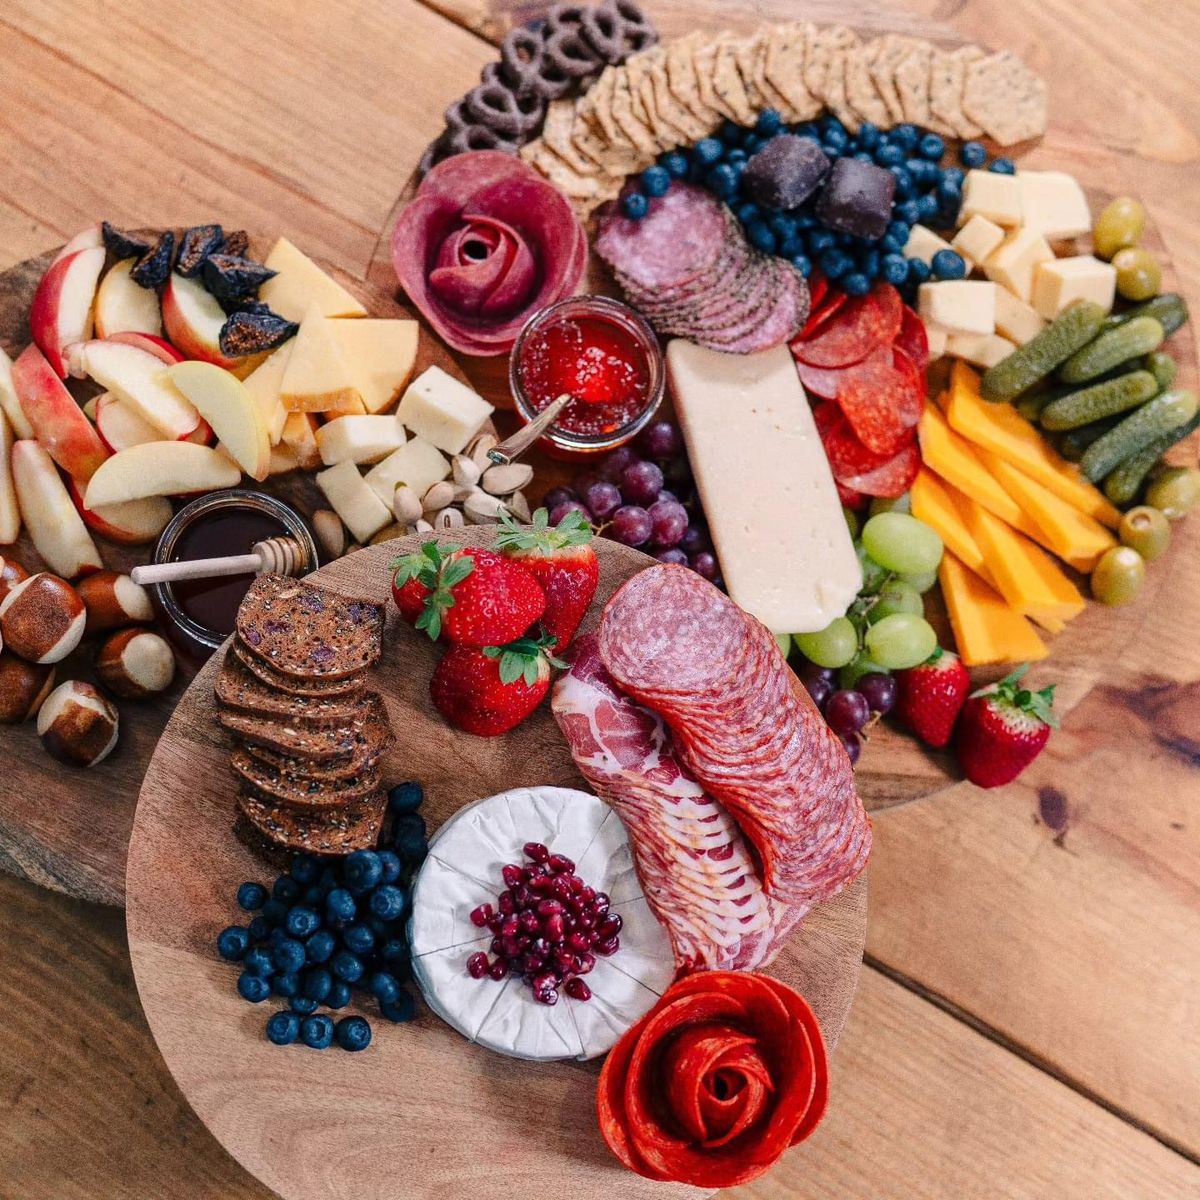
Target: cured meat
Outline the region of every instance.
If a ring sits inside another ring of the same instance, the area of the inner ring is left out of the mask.
[[[808,908],[783,905],[764,896],[757,866],[739,829],[727,811],[688,773],[675,752],[670,732],[658,715],[619,692],[600,659],[594,634],[577,642],[571,668],[555,685],[551,706],[580,770],[596,792],[612,806],[625,825],[648,902],[671,936],[677,966],[682,970],[752,969],[770,962]]]
[[[781,655],[773,635],[717,589],[685,568],[662,564],[639,573],[616,593],[604,611],[598,646],[603,663],[621,689],[662,716],[673,733],[682,761],[698,782],[728,809],[760,856],[766,894],[787,903],[806,906],[828,899],[858,875],[865,865],[871,846],[871,827],[855,789],[852,768],[843,747],[824,722]]]

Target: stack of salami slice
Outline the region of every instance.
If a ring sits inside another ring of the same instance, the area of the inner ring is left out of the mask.
[[[380,657],[384,613],[378,604],[346,597],[290,578],[264,574],[252,586],[239,610],[236,636],[219,671],[215,688],[219,720],[237,744],[230,763],[241,784],[237,808],[245,822],[267,842],[316,854],[343,854],[375,844],[387,804],[378,763],[395,740],[381,695],[365,687],[367,669]]]

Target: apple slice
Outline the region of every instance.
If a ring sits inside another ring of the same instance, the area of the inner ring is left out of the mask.
[[[14,442],[13,431],[4,413],[0,411],[0,545],[10,545],[16,541],[21,529],[21,517],[12,477],[11,462],[11,453]]]
[[[173,508],[167,497],[153,497],[105,506],[92,510],[85,508],[83,490],[76,480],[68,480],[68,488],[72,501],[85,524],[107,540],[128,545],[144,544],[155,540],[173,517]]]
[[[11,455],[12,475],[21,516],[38,553],[53,572],[68,580],[103,567],[102,559],[51,458],[43,446],[35,440],[20,440],[14,444]]]
[[[18,439],[30,439],[35,436],[32,428],[20,405],[12,380],[12,363],[4,349],[0,346],[0,408],[4,413]]]
[[[136,331],[120,331],[108,336],[108,340],[135,346],[155,355],[166,365],[172,365],[177,362],[184,361],[184,356],[164,338],[155,334]]]
[[[133,446],[163,440],[161,432],[144,420],[135,409],[124,403],[111,393],[106,393],[97,399],[96,428],[101,438],[112,453],[117,453]]]
[[[162,330],[161,310],[157,294],[154,290],[142,287],[132,280],[130,273],[137,260],[131,257],[115,263],[103,277],[96,294],[94,314],[95,335],[103,339],[122,332],[138,332],[158,336]]]
[[[33,339],[60,378],[65,378],[68,372],[64,352],[67,346],[91,337],[93,305],[99,278],[106,256],[105,249],[101,246],[78,251],[54,262],[42,278],[32,300],[29,316],[30,329]]]
[[[111,456],[89,481],[85,495],[85,505],[93,510],[151,496],[179,495],[234,487],[241,481],[241,472],[231,460],[213,449],[184,441],[159,442],[135,446]]]
[[[21,407],[38,441],[44,446],[56,463],[73,477],[86,481],[109,455],[98,434],[49,362],[36,345],[31,344],[19,355],[12,368],[13,384]]]
[[[168,378],[193,405],[245,473],[260,481],[267,477],[270,457],[270,444],[267,427],[260,408],[243,384],[225,369],[208,362],[193,361],[177,364],[166,371]]]
[[[201,420],[199,413],[167,378],[162,360],[148,351],[124,342],[94,339],[72,348],[72,358],[90,378],[125,402],[146,422],[158,430],[161,436],[172,440],[185,437],[193,432]]]
[[[85,228],[71,238],[58,252],[52,261],[51,265],[81,250],[86,249],[102,248],[104,244],[101,227],[97,224]]]
[[[184,278],[172,271],[162,295],[162,313],[165,332],[171,343],[187,358],[210,362],[231,371],[241,378],[249,374],[264,358],[261,354],[234,358],[225,356],[219,348],[219,334],[227,318],[219,303],[204,287],[198,278]]]

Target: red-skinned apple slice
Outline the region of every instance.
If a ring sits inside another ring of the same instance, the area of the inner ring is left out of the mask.
[[[94,339],[72,348],[72,364],[131,407],[146,422],[159,430],[162,437],[173,440],[186,437],[200,425],[201,417],[191,404],[166,377],[163,361],[153,353],[124,342]]]
[[[0,545],[9,545],[16,541],[21,529],[21,517],[11,471],[11,453],[14,442],[13,431],[4,413],[0,411]]]
[[[232,358],[222,355],[219,346],[219,335],[227,317],[217,301],[196,278],[184,278],[172,272],[162,294],[162,311],[164,327],[168,339],[186,358],[209,362],[229,370],[240,378],[250,373],[264,358],[261,354]]]
[[[203,419],[208,422],[217,438],[245,473],[260,481],[267,476],[270,459],[270,445],[267,427],[259,407],[242,383],[223,368],[207,362],[192,361],[178,364],[168,370],[170,379],[195,407]]]
[[[173,511],[170,501],[165,497],[153,497],[105,506],[92,510],[85,508],[83,491],[77,481],[69,480],[68,485],[69,495],[85,524],[107,540],[129,545],[144,544],[156,539],[171,519]]]
[[[12,374],[14,388],[21,407],[37,439],[46,449],[55,462],[72,477],[87,481],[108,455],[108,450],[74,398],[36,345],[29,345],[13,363]]]
[[[163,440],[161,432],[142,418],[135,409],[124,403],[111,393],[106,393],[97,399],[96,416],[96,428],[101,438],[112,453],[116,453],[136,445]]]
[[[12,363],[4,349],[0,346],[0,408],[7,417],[16,437],[20,439],[30,439],[34,437],[34,432],[20,405],[12,380]]]
[[[184,441],[149,443],[133,447],[112,456],[89,481],[85,495],[85,505],[94,510],[151,496],[177,495],[233,488],[241,481],[241,471],[230,459],[211,448]]]
[[[135,331],[120,331],[109,336],[108,340],[135,346],[157,356],[165,365],[172,365],[177,362],[184,361],[184,356],[163,337],[153,334]]]
[[[115,263],[103,276],[96,293],[94,312],[94,328],[96,337],[106,338],[121,332],[136,332],[157,336],[162,332],[161,310],[157,294],[153,289],[144,288],[133,281],[130,272],[137,260],[131,257]]]
[[[100,555],[51,458],[43,446],[35,440],[20,440],[14,444],[11,457],[12,474],[21,515],[37,552],[53,572],[68,579],[100,569],[103,565]]]
[[[107,254],[101,246],[80,250],[53,263],[42,278],[32,300],[29,316],[30,330],[34,341],[60,378],[65,378],[68,372],[64,353],[67,347],[91,337],[93,308],[99,278]]]
[[[98,225],[92,225],[82,230],[71,238],[59,251],[52,261],[51,265],[81,250],[86,249],[103,248],[102,228]]]

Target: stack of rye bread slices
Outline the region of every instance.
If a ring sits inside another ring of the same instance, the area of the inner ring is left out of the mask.
[[[219,720],[237,742],[230,764],[240,781],[238,808],[247,825],[272,845],[316,854],[339,855],[376,844],[387,804],[378,763],[395,741],[382,696],[365,687],[366,673],[382,654],[383,607],[367,600],[352,599],[292,578],[269,574],[260,576],[249,589],[237,616],[236,634],[218,674],[215,688]]]

